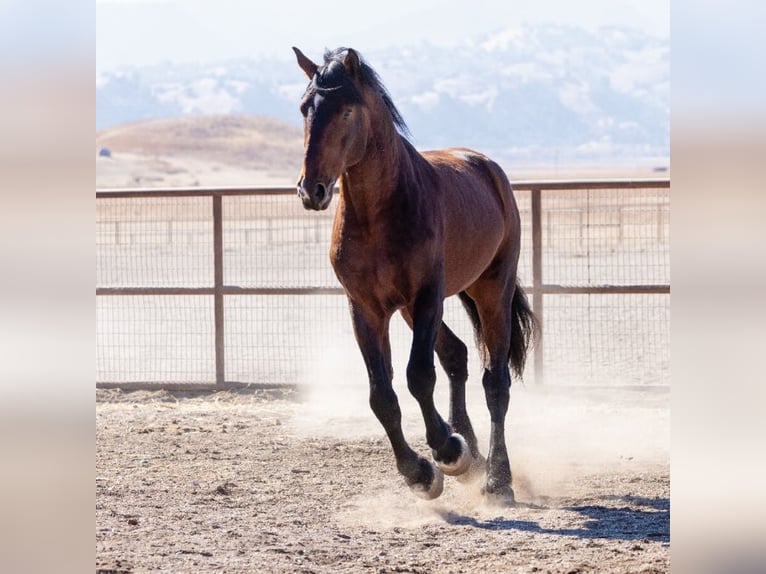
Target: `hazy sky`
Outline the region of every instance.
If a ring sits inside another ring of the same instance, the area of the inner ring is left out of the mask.
[[[661,37],[669,37],[670,0],[402,0],[369,3],[334,0],[270,0],[266,2],[239,0],[96,0],[97,71],[124,65],[141,65],[169,61],[212,61],[236,57],[256,57],[261,55],[291,58],[290,46],[295,45],[317,60],[325,47],[351,46],[363,52],[392,45],[416,45],[420,42],[448,43],[500,29],[531,23],[551,22],[595,29],[601,26],[616,25],[630,26]]]

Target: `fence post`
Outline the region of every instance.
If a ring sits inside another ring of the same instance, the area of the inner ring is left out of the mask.
[[[223,288],[224,284],[223,269],[223,236],[222,213],[222,196],[216,193],[212,195],[213,207],[214,260],[214,313],[215,335],[215,364],[216,386],[224,387],[225,379],[224,336],[224,295]]]
[[[544,307],[543,301],[542,254],[543,245],[542,236],[542,228],[541,189],[535,186],[531,191],[532,240],[532,267],[533,277],[532,298],[533,310],[539,321],[541,327],[544,323],[543,319]],[[543,384],[543,335],[541,331],[534,350],[535,384]]]

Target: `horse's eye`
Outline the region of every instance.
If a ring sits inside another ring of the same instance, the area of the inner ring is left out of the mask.
[[[343,119],[348,119],[348,118],[350,115],[352,110],[350,109],[345,109],[343,113]]]

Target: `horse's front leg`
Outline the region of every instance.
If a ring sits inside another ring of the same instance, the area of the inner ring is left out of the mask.
[[[457,475],[465,473],[469,468],[473,460],[469,446],[461,435],[453,432],[452,427],[444,421],[436,409],[433,398],[436,376],[434,362],[434,354],[438,331],[442,323],[443,299],[443,290],[438,287],[426,287],[420,291],[411,308],[403,311],[403,316],[413,329],[413,340],[407,370],[408,388],[419,403],[426,427],[426,440],[440,469],[446,474]]]
[[[390,315],[365,312],[358,306],[351,303],[351,311],[355,335],[367,368],[370,387],[369,401],[371,409],[383,426],[391,444],[398,469],[413,492],[427,499],[437,498],[441,493],[443,488],[443,474],[433,463],[417,454],[406,442],[401,425],[401,413],[396,394],[392,386],[391,354],[388,331]]]

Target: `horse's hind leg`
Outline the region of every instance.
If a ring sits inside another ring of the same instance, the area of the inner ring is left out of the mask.
[[[509,361],[511,330],[511,304],[515,280],[502,285],[490,280],[480,281],[470,287],[469,294],[475,303],[480,318],[483,336],[488,356],[486,360],[482,382],[491,422],[490,441],[487,463],[487,477],[484,489],[485,494],[494,496],[506,503],[513,503],[512,477],[505,437],[505,419],[509,404],[511,383]]]
[[[392,447],[398,469],[411,489],[417,494],[427,499],[436,498],[441,494],[443,487],[443,474],[433,463],[417,454],[406,442],[401,426],[401,413],[396,394],[393,389],[390,345],[388,335],[389,317],[382,317],[375,314],[365,313],[359,308],[352,304],[351,311],[355,335],[368,371],[370,389],[369,402],[372,410],[384,428]]]
[[[466,440],[474,462],[473,467],[483,470],[485,462],[479,450],[478,442],[467,411],[466,402],[465,387],[468,375],[468,351],[466,346],[451,330],[443,321],[438,331],[435,349],[441,364],[448,376],[450,385],[450,410],[449,419],[454,431],[460,434]]]

